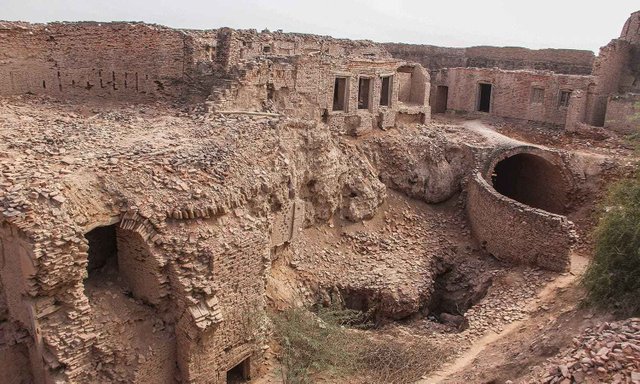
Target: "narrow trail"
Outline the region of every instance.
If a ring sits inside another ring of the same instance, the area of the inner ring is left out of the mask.
[[[430,384],[445,383],[447,378],[457,373],[462,371],[478,357],[482,353],[490,349],[493,343],[511,334],[533,318],[529,317],[528,318],[510,323],[501,333],[490,333],[475,341],[472,346],[461,354],[453,361],[445,365],[439,370],[435,372],[430,376],[417,382],[416,384]],[[558,289],[567,287],[581,276],[587,267],[588,259],[581,255],[572,252],[571,257],[571,267],[570,272],[563,274],[545,286],[543,290],[533,299],[528,304],[526,308],[531,311],[535,310],[538,306],[553,301],[557,294]]]
[[[465,128],[478,134],[482,136],[494,144],[511,145],[517,146],[522,145],[541,147],[543,147],[538,145],[523,141],[517,140],[505,135],[498,132],[495,129],[479,120],[473,120],[469,121],[464,121],[462,124]]]
[[[495,128],[490,125],[485,123],[480,120],[470,120],[460,122],[460,124],[468,130],[473,132],[487,139],[491,144],[498,145],[525,146],[531,146],[549,150],[555,149],[546,146],[516,139],[508,136],[495,130]],[[571,149],[572,153],[580,155],[586,159],[590,159],[594,162],[601,162],[607,159],[608,156],[593,150],[581,149]]]

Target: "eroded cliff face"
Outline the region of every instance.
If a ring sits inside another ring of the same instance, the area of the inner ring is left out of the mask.
[[[461,191],[463,178],[474,165],[472,150],[431,126],[408,127],[354,139],[332,134],[325,125],[296,122],[286,125],[295,135],[281,141],[285,155],[292,159],[291,176],[295,181],[292,194],[305,201],[305,224],[293,241],[272,251],[272,268],[268,277],[267,294],[276,308],[291,305],[336,305],[374,313],[378,321],[403,319],[419,313],[427,313],[438,271],[438,260],[455,258],[458,247],[471,248],[471,239],[463,234],[462,239],[444,233],[456,233],[464,222],[463,211],[453,198]],[[426,204],[447,202],[446,206],[438,211]]]
[[[335,215],[352,221],[356,221],[372,217],[377,209],[386,199],[386,187],[378,179],[377,172],[368,162],[365,156],[353,145],[332,133],[327,125],[319,123],[308,123],[294,121],[286,125],[292,134],[283,133],[279,141],[283,154],[289,159],[293,193],[305,201],[305,226],[328,221]]]
[[[382,135],[365,140],[361,145],[364,153],[377,170],[380,178],[388,187],[399,191],[428,203],[439,203],[445,201],[461,190],[461,182],[468,170],[473,168],[473,154],[469,148],[459,143],[446,138],[439,127],[423,127],[411,128],[409,133],[405,130],[395,130]]]

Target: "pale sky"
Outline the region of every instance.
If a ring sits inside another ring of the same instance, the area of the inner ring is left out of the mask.
[[[640,9],[639,0],[531,0],[526,2],[515,0],[327,0],[306,1],[286,0],[234,0],[230,1],[212,0],[0,0],[0,19],[36,22],[61,21],[141,21],[179,28],[210,29],[221,27],[265,29],[318,34],[355,39],[368,39],[380,42],[404,42],[459,47],[478,45],[521,46],[532,48],[565,48],[588,49],[596,52],[613,38],[618,36],[629,14]]]

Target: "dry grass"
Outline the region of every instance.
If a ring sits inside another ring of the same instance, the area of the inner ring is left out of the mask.
[[[292,309],[272,316],[276,338],[281,347],[282,378],[285,384],[299,384],[315,382],[318,377],[332,377],[344,382],[353,382],[355,377],[370,383],[378,383],[401,384],[414,382],[444,362],[445,355],[425,338],[416,338],[409,341],[402,341],[394,337],[381,335],[376,332],[350,329],[339,324],[348,323],[355,324],[362,319],[363,315],[349,311],[342,312],[334,310],[322,312],[318,315],[302,309]],[[350,320],[351,316],[355,316],[355,320]]]

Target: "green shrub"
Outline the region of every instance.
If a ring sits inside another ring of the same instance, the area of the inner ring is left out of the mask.
[[[640,174],[634,178],[619,182],[612,186],[604,203],[603,214],[595,230],[595,255],[586,272],[583,280],[588,292],[588,302],[603,307],[613,309],[626,315],[640,314]]]

